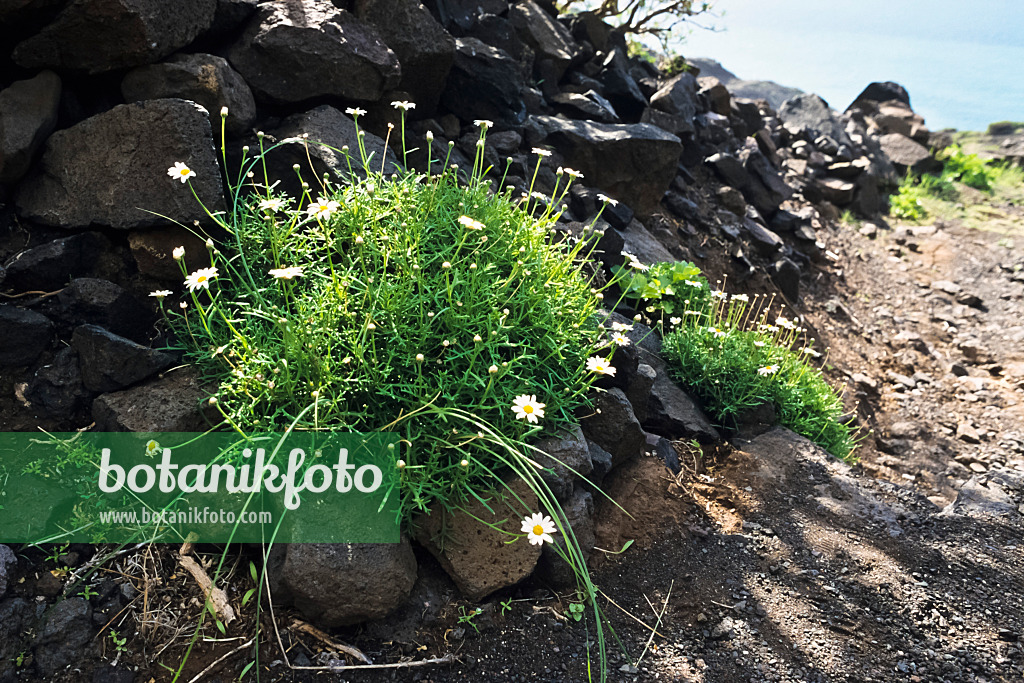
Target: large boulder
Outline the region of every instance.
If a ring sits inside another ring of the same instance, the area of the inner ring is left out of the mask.
[[[544,130],[544,142],[553,146],[563,157],[567,165],[583,173],[588,185],[600,188],[608,194],[640,211],[650,210],[657,206],[675,175],[682,146],[680,139],[650,124],[609,124],[586,121],[576,121],[546,116],[534,116],[533,120]]]
[[[190,190],[166,173],[176,162],[183,162],[197,174],[188,181],[208,210],[225,210],[221,171],[217,161],[207,111],[192,102],[178,99],[161,99],[119,106],[52,135],[47,141],[39,168],[24,180],[16,197],[17,205],[24,217],[46,225],[70,228],[98,225],[121,229],[158,225],[166,220],[155,213],[171,216],[184,224],[208,218]]]
[[[436,106],[455,57],[455,39],[439,25],[427,9],[417,0],[358,0],[355,5],[355,15],[375,28],[388,46],[393,50],[401,66],[401,80],[398,84],[398,90],[408,93],[417,104],[417,111],[425,114],[431,112]]]
[[[61,90],[61,79],[51,71],[43,71],[33,78],[14,82],[0,93],[0,183],[10,183],[18,180],[27,172],[36,152],[53,130],[56,123]]]
[[[402,75],[399,60],[372,26],[325,0],[294,0],[286,3],[263,3],[238,41],[229,51],[228,60],[243,76],[258,98],[280,103],[292,103],[327,96],[359,101],[374,101],[398,85]]]
[[[64,347],[55,354],[52,361],[38,368],[25,391],[25,397],[31,404],[33,409],[44,414],[65,419],[69,418],[86,406],[87,402],[93,396],[84,388],[78,357],[72,348]]]
[[[170,3],[163,0],[77,0],[68,5],[53,22],[36,35],[21,42],[14,50],[14,59],[20,66],[28,68],[56,68],[87,72],[92,74],[152,63],[187,45],[212,24],[217,4],[216,0],[176,0]]]
[[[510,543],[511,535],[521,535],[521,520],[539,509],[537,497],[522,479],[517,478],[509,483],[509,490],[502,489],[491,495],[488,505],[475,498],[465,502],[461,509],[450,511],[436,504],[429,514],[419,516],[415,521],[415,539],[430,551],[453,580],[467,599],[477,602],[497,590],[514,585],[532,573],[542,550],[521,537]]]
[[[579,49],[568,30],[540,7],[534,0],[524,0],[513,5],[509,11],[509,19],[524,43],[534,50],[537,60],[547,61],[550,66],[546,73],[557,83],[578,54]]]
[[[198,53],[185,55],[177,55],[162,63],[140,67],[129,72],[122,81],[121,90],[126,102],[167,98],[177,98],[195,101],[209,112],[214,133],[219,137],[221,124],[220,111],[226,106],[230,113],[224,125],[228,134],[234,136],[244,134],[252,125],[256,116],[255,104],[252,92],[241,76],[223,58],[208,54]]]
[[[779,109],[778,116],[786,128],[792,135],[812,141],[821,136],[827,136],[841,145],[851,145],[851,141],[846,133],[843,125],[824,99],[814,93],[804,93],[786,100]]]
[[[293,605],[309,620],[322,628],[333,628],[385,617],[408,598],[417,578],[417,564],[409,541],[404,538],[397,544],[292,544],[275,547],[268,562],[269,579],[276,598]]]
[[[891,133],[879,137],[880,149],[893,165],[898,173],[904,174],[909,170],[917,174],[941,171],[942,164],[932,156],[928,149],[919,143],[904,135],[896,133]]]
[[[700,108],[698,96],[698,84],[693,75],[687,72],[683,72],[671,79],[652,96],[650,102],[652,108],[675,117],[679,122],[679,133],[694,133],[693,120]]]
[[[484,119],[492,121],[498,129],[519,127],[526,118],[526,106],[523,100],[522,92],[525,86],[519,66],[513,58],[503,50],[489,46],[475,38],[459,38],[456,42],[456,54],[441,100],[445,107],[464,120]]]
[[[851,109],[866,102],[871,102],[880,103],[894,100],[901,102],[909,107],[910,105],[910,97],[908,91],[900,84],[893,82],[872,82],[859,94],[849,106],[847,110]]]
[[[53,334],[53,324],[46,316],[31,310],[6,304],[0,306],[0,366],[22,366],[31,364],[49,345]]]
[[[435,109],[454,59],[456,41],[433,17],[427,9],[417,0],[358,0],[355,9],[356,16],[370,24],[379,32],[387,46],[393,50],[399,60],[401,69],[401,80],[396,88],[409,94],[422,114]]]

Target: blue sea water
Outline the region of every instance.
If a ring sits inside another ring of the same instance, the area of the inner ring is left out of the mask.
[[[984,130],[989,122],[1004,120],[1024,121],[1024,0],[977,0],[971,4],[946,0],[718,0],[713,5],[723,16],[699,20],[722,30],[693,29],[674,48],[686,56],[713,58],[742,79],[770,80],[819,94],[841,112],[870,81],[896,81],[908,89],[913,107],[932,129]]]

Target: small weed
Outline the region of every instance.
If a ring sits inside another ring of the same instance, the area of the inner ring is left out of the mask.
[[[501,615],[504,616],[512,610],[512,602],[513,602],[511,598],[500,602],[501,611]]]
[[[575,621],[578,622],[582,620],[585,612],[585,606],[583,602],[570,602],[567,607],[567,615]]]
[[[459,610],[460,614],[458,621],[459,624],[465,624],[473,628],[479,634],[479,629],[477,625],[474,621],[474,619],[484,612],[480,607],[467,611],[465,606],[460,606]]]
[[[88,601],[89,600],[98,595],[98,593],[92,586],[86,585],[85,587],[78,595]]]

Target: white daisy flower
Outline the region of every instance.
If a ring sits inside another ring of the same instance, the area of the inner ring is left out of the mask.
[[[157,290],[150,293],[149,296],[161,300],[168,296],[172,295],[173,292],[169,290]]]
[[[551,518],[540,513],[535,513],[530,516],[525,518],[522,522],[521,531],[526,534],[530,544],[541,546],[546,542],[553,543],[553,538],[551,534],[556,533],[556,526]]]
[[[609,204],[613,206],[617,206],[619,202],[617,200],[613,199],[602,193],[597,194],[597,199],[605,203]]]
[[[483,223],[468,216],[463,215],[459,217],[458,221],[460,224],[468,229],[477,230],[481,230],[486,227]]]
[[[189,275],[183,283],[188,288],[191,293],[199,289],[208,289],[210,280],[215,279],[218,275],[218,271],[216,267],[211,267],[198,270]]]
[[[618,333],[613,335],[611,339],[612,343],[618,346],[629,346],[630,342],[629,338],[622,334]]]
[[[685,280],[684,283],[688,286],[700,289],[702,288],[702,284],[700,281],[690,280]]]
[[[670,324],[674,325],[678,325],[682,322],[682,318],[678,317],[670,317]]]
[[[270,275],[277,279],[285,279],[290,280],[296,277],[299,277],[303,275],[303,266],[292,266],[278,269],[272,269],[268,271]]]
[[[267,211],[276,212],[282,210],[285,205],[284,199],[278,198],[272,198],[268,199],[264,199],[259,202],[259,209]]]
[[[712,326],[707,328],[707,331],[713,334],[714,338],[720,338],[726,336],[726,332],[723,331],[715,327]]]
[[[322,197],[320,197],[316,202],[312,203],[307,207],[306,212],[311,216],[321,219],[327,219],[340,208],[339,202]]]
[[[351,116],[357,117],[358,116],[364,115],[367,113],[366,110],[359,108],[350,108],[345,108],[345,113]]]
[[[720,290],[716,290],[711,292],[712,297],[725,300],[726,296],[727,296],[725,292]]]
[[[766,343],[763,341],[754,341],[753,343],[755,347],[761,348],[766,346]]]
[[[166,173],[171,177],[177,179],[184,183],[190,178],[196,175],[188,166],[181,162],[175,162],[174,166],[170,167]]]
[[[758,369],[758,374],[761,376],[766,376],[774,374],[778,371],[779,367],[778,365],[769,365]]]
[[[816,358],[821,356],[821,354],[813,349],[809,347],[803,347],[799,350],[806,354],[811,355]]]
[[[533,153],[543,157],[547,157],[551,156],[552,152],[548,150],[541,148],[536,147],[532,148],[532,153]]]
[[[749,302],[749,297],[745,294],[736,294],[731,297],[732,302],[733,301]]]
[[[538,402],[535,395],[527,395],[523,394],[516,397],[513,402],[512,409],[516,415],[516,419],[525,419],[529,422],[536,424],[539,418],[544,417],[544,408],[546,404]]]
[[[173,259],[176,261],[182,259],[185,253],[185,250],[183,246],[180,246],[173,249],[172,254]]]
[[[415,108],[416,104],[411,102],[405,101],[394,101],[390,103],[394,108],[399,109],[403,111],[407,111]]]
[[[629,325],[623,323],[617,322],[612,322],[611,327],[612,331],[620,332],[629,331],[633,329],[633,325],[629,324]]]
[[[153,457],[160,452],[161,448],[160,444],[155,440],[149,440],[146,444],[145,454],[149,457]]]
[[[610,365],[606,359],[595,356],[588,358],[586,365],[587,370],[602,375],[614,376],[616,372],[616,368]]]
[[[488,120],[484,120],[474,120],[474,125],[481,128],[488,129],[494,126],[492,121]]]

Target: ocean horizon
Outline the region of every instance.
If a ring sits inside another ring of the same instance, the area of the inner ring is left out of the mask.
[[[880,0],[837,0],[824,9],[815,0],[723,0],[714,5],[726,13],[719,18],[702,18],[699,22],[721,28],[717,32],[695,27],[672,47],[685,56],[712,58],[744,80],[767,80],[821,95],[836,110],[842,111],[871,81],[895,81],[907,88],[914,110],[923,116],[931,129],[984,130],[993,121],[1024,121],[1024,89],[1021,71],[1024,60],[1024,3],[994,0],[968,10],[947,0],[891,2]]]

